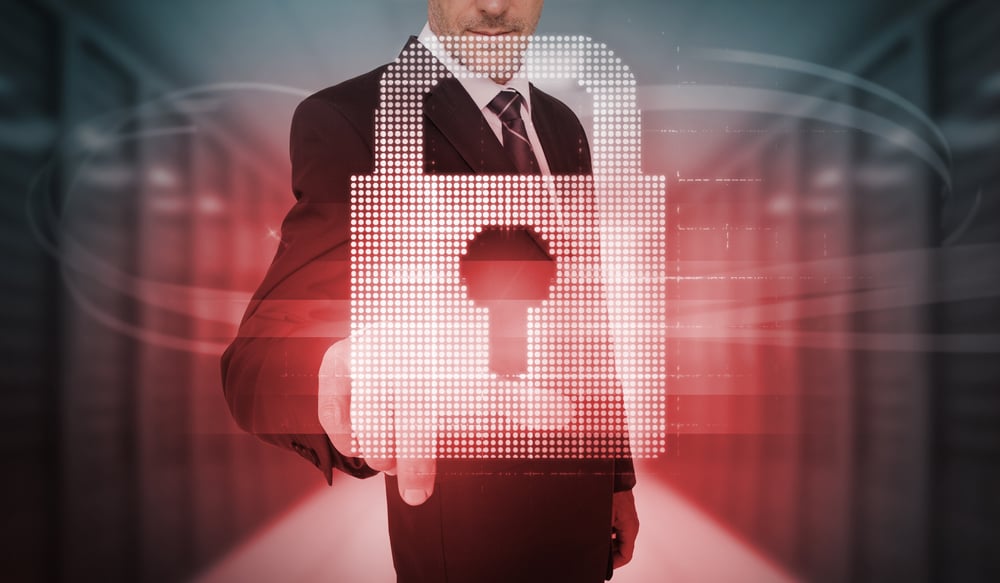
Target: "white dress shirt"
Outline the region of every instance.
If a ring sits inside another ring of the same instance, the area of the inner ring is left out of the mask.
[[[475,76],[465,66],[453,59],[426,23],[418,39],[459,81],[481,111],[499,142],[503,145],[502,123],[498,115],[489,110],[488,105],[500,91],[510,88],[518,91],[523,98],[520,112],[525,124],[528,139],[537,160],[541,175],[552,175],[531,118],[531,99],[529,83],[525,77],[516,77],[503,84],[499,84],[488,78]]]

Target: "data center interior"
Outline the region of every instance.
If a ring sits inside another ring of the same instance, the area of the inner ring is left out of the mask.
[[[608,44],[635,73],[642,112],[643,172],[667,176],[667,305],[667,450],[656,459],[639,460],[636,495],[643,526],[634,562],[615,574],[615,581],[995,581],[1000,579],[1000,105],[1000,6],[991,0],[847,0],[843,2],[696,0],[548,0],[539,34],[587,35]],[[4,578],[13,581],[375,581],[392,580],[381,486],[339,475],[329,487],[311,466],[238,430],[228,413],[219,381],[219,356],[278,246],[281,220],[292,204],[287,146],[290,115],[302,97],[391,60],[427,18],[422,1],[258,0],[197,2],[5,0],[0,11],[0,196],[2,291]],[[587,122],[592,116],[578,89],[554,86]]]

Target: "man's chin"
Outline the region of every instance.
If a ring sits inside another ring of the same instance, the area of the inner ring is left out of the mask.
[[[466,68],[473,72],[495,80],[505,81],[511,79],[521,68],[522,61],[519,57],[515,58],[507,57],[500,59],[489,56],[476,57],[470,62],[465,63]]]
[[[454,50],[449,52],[459,57],[459,61],[470,71],[492,78],[509,79],[520,69],[523,62],[523,57],[531,38],[523,35],[514,33],[506,34],[489,34],[467,33],[454,39]]]

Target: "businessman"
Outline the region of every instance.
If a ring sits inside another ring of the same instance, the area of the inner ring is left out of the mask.
[[[634,475],[630,459],[504,460],[464,460],[362,459],[350,456],[349,290],[350,286],[350,176],[373,173],[375,113],[379,105],[383,67],[316,93],[298,105],[291,126],[292,184],[296,202],[283,223],[279,249],[241,324],[238,335],[222,358],[224,394],[240,427],[275,445],[292,450],[320,469],[329,483],[334,468],[361,479],[385,472],[391,546],[398,582],[600,582],[631,559],[638,527],[633,497]],[[428,25],[408,43],[457,74],[436,84],[424,99],[424,169],[426,173],[483,174],[590,174],[590,150],[579,120],[565,105],[516,76],[527,37],[533,33],[541,15],[543,0],[428,0]],[[448,42],[449,37],[481,39],[496,36],[498,42]],[[502,58],[498,47],[512,45],[520,49]],[[489,78],[466,74],[487,71]]]

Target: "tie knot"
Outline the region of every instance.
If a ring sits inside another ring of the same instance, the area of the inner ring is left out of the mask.
[[[523,99],[519,92],[515,90],[503,90],[497,94],[487,106],[493,113],[497,115],[502,122],[507,123],[517,120],[521,120],[520,109],[520,105]]]

